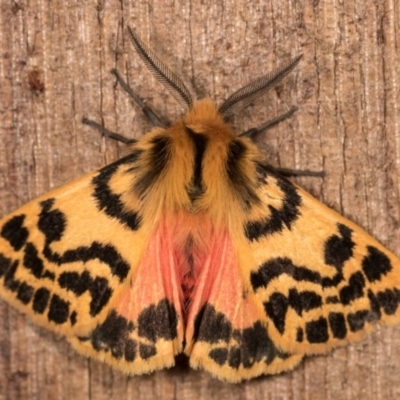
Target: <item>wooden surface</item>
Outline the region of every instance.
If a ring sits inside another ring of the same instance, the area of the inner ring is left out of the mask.
[[[304,54],[301,64],[285,83],[234,119],[238,132],[256,125],[296,104],[300,108],[294,117],[262,136],[259,141],[272,164],[291,168],[325,170],[326,178],[303,178],[296,181],[321,200],[358,223],[400,256],[399,200],[400,192],[400,89],[399,47],[400,5],[394,0],[239,1],[235,0],[145,1],[2,0],[0,8],[0,214],[4,215],[34,197],[116,159],[127,152],[124,147],[101,137],[80,122],[83,115],[104,122],[105,126],[131,137],[138,137],[151,126],[114,81],[108,70],[116,67],[159,114],[175,119],[181,112],[179,105],[150,75],[130,45],[126,32],[127,23],[201,96],[208,94],[218,102],[251,79],[267,72],[295,55]],[[392,399],[400,397],[400,327],[380,327],[361,343],[337,350],[325,356],[310,357],[294,371],[237,385],[220,382],[204,372],[193,371],[184,366],[142,377],[129,377],[79,355],[61,338],[35,326],[22,315],[0,302],[0,399],[199,399]]]

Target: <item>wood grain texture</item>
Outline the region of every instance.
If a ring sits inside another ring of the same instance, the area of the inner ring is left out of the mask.
[[[326,178],[303,178],[296,181],[319,199],[359,224],[390,249],[400,256],[400,105],[399,33],[400,5],[394,0],[362,0],[254,1],[250,2],[198,0],[155,1],[149,0],[127,1],[16,0],[0,2],[0,214],[4,215],[34,197],[116,159],[126,152],[124,147],[101,137],[80,122],[83,115],[102,122],[105,126],[127,136],[138,137],[151,126],[116,84],[109,70],[116,67],[157,112],[171,120],[180,115],[181,110],[172,97],[153,79],[131,47],[126,31],[127,23],[202,97],[208,94],[220,103],[235,89],[298,54],[304,54],[301,64],[285,83],[235,118],[234,123],[238,131],[257,125],[296,104],[300,107],[296,115],[260,137],[259,142],[272,164],[291,168],[325,170]],[[129,377],[75,353],[64,340],[35,326],[26,317],[0,302],[0,399],[108,399],[112,398],[143,399],[314,399],[391,399],[400,397],[400,327],[381,327],[361,343],[337,350],[326,356],[310,357],[293,372],[234,385],[219,382],[204,372],[193,371],[184,366],[142,377]]]

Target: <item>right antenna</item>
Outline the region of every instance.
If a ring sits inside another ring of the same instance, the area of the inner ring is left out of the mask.
[[[225,117],[229,116],[239,109],[243,109],[260,96],[275,86],[296,67],[303,55],[299,55],[294,59],[271,73],[265,75],[251,82],[242,88],[233,93],[219,108],[219,112]]]

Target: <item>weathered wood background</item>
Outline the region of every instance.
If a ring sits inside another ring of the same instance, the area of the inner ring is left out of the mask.
[[[324,169],[327,178],[303,178],[296,181],[321,200],[358,223],[400,256],[399,200],[400,192],[400,62],[399,50],[400,4],[394,0],[285,0],[225,1],[85,0],[0,0],[0,214],[4,215],[34,197],[118,158],[127,150],[122,146],[104,138],[80,123],[82,116],[88,116],[127,136],[138,137],[151,126],[115,82],[108,71],[115,66],[156,111],[173,119],[182,111],[174,100],[150,75],[132,48],[126,33],[128,23],[201,96],[209,94],[219,103],[235,89],[298,54],[305,54],[300,65],[283,84],[234,120],[238,131],[254,126],[296,104],[300,107],[295,116],[264,135],[259,141],[273,164],[293,168]],[[1,301],[0,306],[0,399],[200,399],[392,399],[400,397],[400,328],[380,327],[361,343],[339,349],[325,356],[310,357],[294,371],[237,385],[226,384],[212,378],[209,374],[181,367],[141,377],[128,377],[105,366],[76,354],[64,340],[35,325]]]

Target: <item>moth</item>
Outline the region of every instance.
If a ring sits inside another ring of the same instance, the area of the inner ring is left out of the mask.
[[[78,351],[130,374],[143,374],[174,365],[176,355],[186,353],[191,367],[204,369],[222,380],[236,382],[265,374],[274,374],[294,368],[306,355],[324,353],[335,347],[361,339],[379,321],[389,324],[398,322],[400,313],[400,260],[359,227],[324,205],[286,178],[290,171],[275,169],[266,163],[250,137],[261,129],[250,130],[244,135],[236,135],[227,121],[228,117],[280,82],[299,62],[299,56],[277,70],[254,81],[234,93],[219,107],[209,99],[194,101],[182,81],[129,29],[133,45],[151,72],[184,103],[188,111],[177,121],[167,128],[134,92],[131,96],[157,126],[138,140],[127,140],[102,128],[105,134],[131,144],[130,155],[30,202],[0,221],[0,296],[38,323],[65,337]],[[121,84],[129,91],[121,77],[114,71]]]

